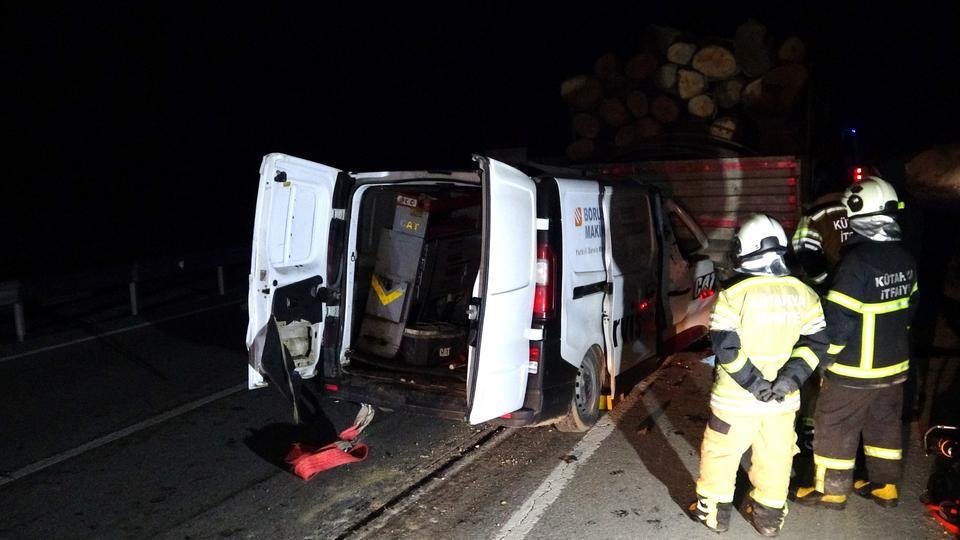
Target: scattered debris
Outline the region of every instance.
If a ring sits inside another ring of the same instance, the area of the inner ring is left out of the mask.
[[[612,477],[613,476],[624,474],[624,471],[620,469],[612,471],[609,473]]]
[[[566,463],[570,463],[574,461],[577,461],[577,457],[573,455],[566,455],[558,458]]]
[[[623,518],[629,516],[629,511],[620,509],[618,510],[611,511],[611,515],[612,514],[619,518]]]

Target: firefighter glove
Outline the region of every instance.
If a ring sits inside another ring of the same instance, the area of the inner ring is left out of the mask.
[[[812,374],[813,370],[805,360],[797,357],[793,357],[784,364],[780,369],[776,378],[772,384],[771,392],[774,394],[774,398],[779,401],[783,400],[785,396],[799,389],[808,378]]]
[[[772,387],[771,382],[762,378],[758,378],[745,388],[752,393],[756,399],[762,402],[767,402],[772,400],[775,396]]]

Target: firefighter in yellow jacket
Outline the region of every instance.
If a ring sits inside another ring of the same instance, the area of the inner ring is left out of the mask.
[[[854,235],[847,242],[825,303],[830,348],[820,395],[816,406],[814,446],[815,484],[801,488],[793,495],[798,503],[843,510],[850,489],[884,507],[896,506],[898,499],[896,484],[900,472],[902,427],[900,418],[903,400],[902,384],[907,380],[909,365],[908,331],[916,304],[913,296],[918,290],[916,261],[900,242],[902,234],[895,217],[900,205],[896,192],[890,184],[875,176],[845,190],[843,200]],[[857,448],[862,436],[869,479],[853,481]]]
[[[742,224],[731,245],[731,257],[738,274],[719,295],[711,319],[710,334],[717,365],[710,405],[711,413],[702,444],[700,474],[696,487],[697,499],[690,507],[691,516],[718,533],[728,530],[737,472],[743,454],[752,447],[752,460],[749,477],[753,486],[747,511],[752,524],[763,536],[776,536],[783,524],[793,456],[798,452],[794,424],[800,401],[799,388],[816,368],[827,346],[824,317],[818,295],[799,280],[790,275],[782,257],[787,249],[786,235],[778,222],[766,215],[755,215]]]

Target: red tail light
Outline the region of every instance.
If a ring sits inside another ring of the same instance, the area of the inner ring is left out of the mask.
[[[699,294],[699,299],[704,300],[714,295],[715,291],[711,289],[706,289]]]
[[[332,384],[326,384],[325,383],[324,388],[329,391],[338,391],[339,389],[338,385]]]
[[[536,273],[536,284],[533,311],[533,317],[541,319],[547,319],[553,317],[555,306],[554,298],[555,270],[555,258],[551,248],[546,242],[538,244],[537,250]]]
[[[861,167],[856,167],[854,170],[854,179],[853,177],[854,182],[858,182],[862,181],[863,177],[863,168]]]

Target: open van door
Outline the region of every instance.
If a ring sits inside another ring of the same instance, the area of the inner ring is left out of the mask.
[[[470,315],[476,318],[476,342],[469,357],[468,404],[470,423],[477,424],[521,408],[524,402],[529,360],[529,340],[538,339],[531,331],[535,285],[536,245],[537,222],[536,217],[536,185],[530,177],[518,170],[495,160],[476,156],[482,172],[483,194],[483,243],[479,275],[478,306]]]
[[[249,353],[248,388],[265,386],[267,378],[273,379],[284,392],[294,393],[289,374],[294,368],[303,379],[315,374],[320,355],[320,340],[323,334],[325,287],[327,283],[328,239],[333,216],[333,196],[340,171],[324,165],[277,153],[264,156],[260,171],[260,181],[255,218],[248,303],[249,319],[246,341]]]

